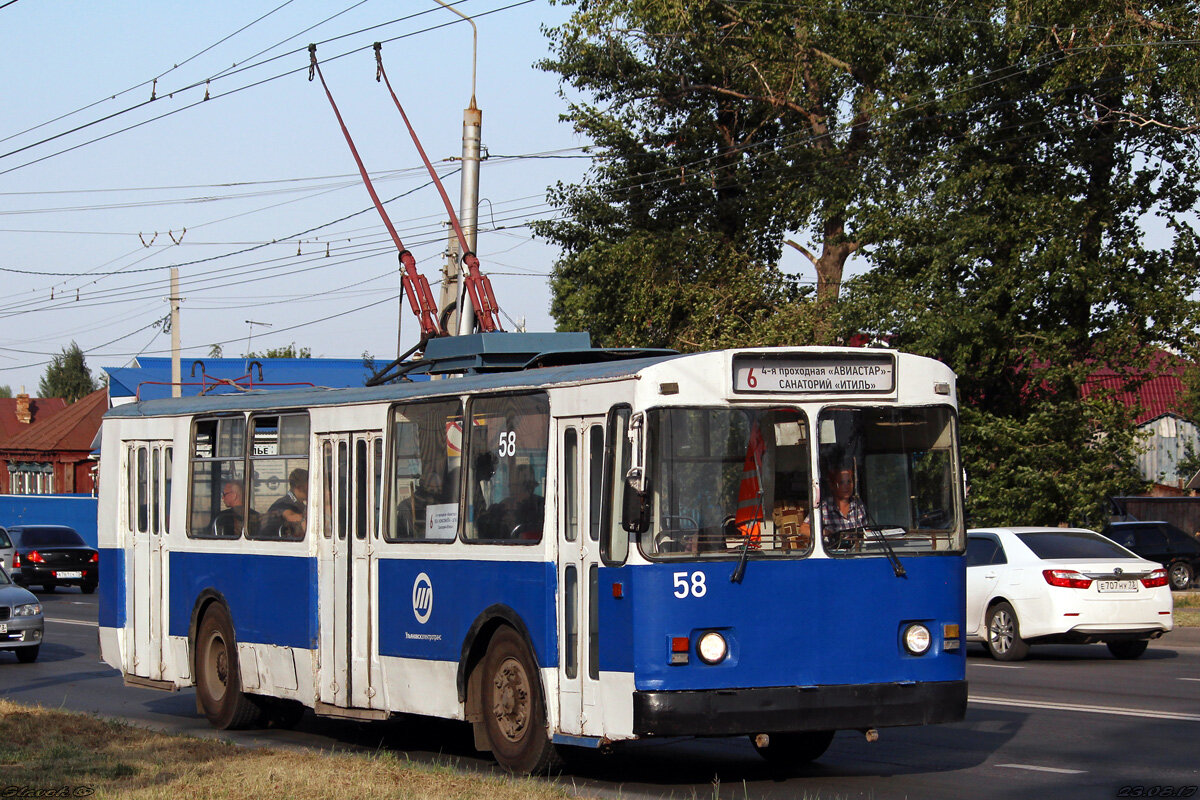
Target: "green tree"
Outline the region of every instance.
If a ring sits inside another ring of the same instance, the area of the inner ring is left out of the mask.
[[[311,358],[311,349],[307,347],[298,348],[294,342],[286,346],[275,348],[270,348],[261,352],[253,352],[244,356],[244,358]]]
[[[721,344],[828,340],[845,262],[860,246],[851,227],[864,195],[864,178],[874,159],[875,131],[909,87],[905,69],[944,42],[915,27],[900,14],[907,6],[924,15],[926,6],[911,3],[868,4],[850,14],[839,4],[781,4],[773,1],[597,0],[579,4],[568,23],[550,32],[554,56],[541,64],[574,92],[566,119],[594,143],[597,163],[582,186],[557,185],[551,199],[566,212],[563,219],[539,224],[535,230],[564,249],[552,276],[552,311],[560,327],[588,329],[599,342],[696,348]],[[818,277],[816,294],[776,268],[786,236],[805,230],[816,246],[795,245],[812,263]]]
[[[72,403],[95,390],[97,386],[86,363],[83,352],[73,340],[69,347],[63,348],[61,354],[53,357],[40,381],[38,392],[41,397],[61,397]]]
[[[1199,183],[1200,65],[1189,48],[1199,32],[1197,3],[972,2],[943,5],[833,1],[815,4],[666,0],[588,0],[551,37],[555,55],[542,66],[561,75],[572,102],[565,118],[596,145],[596,165],[584,183],[551,190],[564,216],[536,229],[563,249],[552,278],[552,310],[560,327],[586,327],[604,344],[654,344],[690,349],[734,344],[827,342],[861,332],[948,362],[959,373],[965,464],[971,477],[971,509],[977,522],[1095,522],[1102,516],[1107,495],[1137,490],[1135,437],[1129,412],[1110,397],[1085,392],[1087,378],[1103,365],[1135,372],[1157,345],[1189,346],[1200,316],[1192,299],[1200,274],[1194,219]],[[799,231],[816,244],[805,251],[819,274],[816,299],[776,269],[782,244]],[[855,252],[873,268],[837,300],[843,264]],[[1162,245],[1145,235],[1146,220],[1156,220],[1168,233]]]
[[[0,398],[12,398],[13,396],[11,387],[7,385],[2,385],[4,386],[0,386]]]
[[[851,283],[844,318],[849,327],[886,337],[898,347],[939,357],[958,371],[967,470],[972,474],[972,510],[978,523],[1094,522],[1103,516],[1108,495],[1138,490],[1131,414],[1110,399],[1088,395],[1084,383],[1102,365],[1128,371],[1130,386],[1155,346],[1189,346],[1200,319],[1196,303],[1188,298],[1199,286],[1198,240],[1190,220],[1197,203],[1200,67],[1172,44],[1197,35],[1196,3],[1137,6],[1104,0],[1090,4],[1013,2],[980,6],[972,33],[962,40],[968,73],[988,80],[966,81],[907,112],[907,123],[892,130],[912,146],[913,163],[903,167],[890,159],[901,149],[882,145],[876,203],[862,219],[873,270]],[[1154,216],[1166,224],[1168,240],[1157,246],[1142,225]]]

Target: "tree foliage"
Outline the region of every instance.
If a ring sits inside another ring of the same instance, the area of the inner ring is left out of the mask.
[[[878,167],[879,203],[863,221],[874,269],[851,285],[846,317],[851,325],[889,338],[896,346],[937,356],[957,370],[962,403],[970,408],[965,457],[982,465],[973,503],[979,521],[1041,523],[1092,521],[1103,515],[1106,496],[1136,490],[1134,420],[1113,401],[1085,395],[1087,378],[1102,366],[1127,371],[1131,385],[1157,346],[1188,347],[1199,320],[1191,295],[1199,287],[1198,240],[1191,223],[1200,177],[1196,150],[1197,98],[1200,76],[1195,59],[1167,45],[1196,31],[1195,3],[1138,11],[1124,3],[1102,2],[1087,5],[1013,3],[992,8],[1005,13],[964,39],[968,73],[993,78],[967,83],[914,111],[902,131],[920,160],[906,173],[883,161]],[[1037,486],[1039,502],[1012,502],[1018,487]],[[1168,232],[1161,245],[1145,233],[1151,218]],[[991,458],[1015,446],[1020,464]]]
[[[298,348],[294,342],[286,346],[266,349],[265,351],[248,353],[244,358],[312,358],[311,348],[307,347],[302,347]]]
[[[40,381],[38,391],[40,396],[45,398],[58,397],[64,398],[68,403],[72,403],[96,390],[97,386],[86,363],[84,355],[78,344],[73,341],[69,347],[64,348],[60,354],[53,357]]]
[[[832,336],[831,316],[846,260],[860,246],[849,226],[864,198],[864,176],[873,158],[874,132],[904,89],[903,67],[932,45],[909,24],[889,24],[878,14],[846,13],[837,5],[679,0],[603,0],[581,3],[569,22],[550,32],[555,55],[541,66],[558,73],[574,92],[567,119],[596,145],[597,163],[584,185],[555,187],[552,200],[567,212],[563,220],[543,223],[536,230],[564,248],[552,280],[553,310],[560,324],[602,331],[601,342],[641,335],[645,326],[653,327],[654,343],[693,349],[699,340],[686,321],[693,309],[715,313],[715,307],[731,302],[762,327],[724,327],[715,338],[755,342],[781,328],[774,315],[803,322],[788,340],[796,344]],[[797,245],[817,271],[817,305],[797,281],[776,269],[785,235],[803,230],[813,246]],[[653,311],[655,320],[632,326],[611,318]],[[729,275],[747,273],[742,286],[729,286]],[[613,297],[631,307],[612,314]],[[682,279],[688,286],[686,297],[673,296]],[[887,6],[894,11],[911,4],[900,1]]]
[[[945,361],[958,372],[965,464],[971,481],[970,508],[976,522],[1100,522],[1106,496],[1136,491],[1134,420],[1114,399],[1085,389],[1089,376],[1104,365],[1135,374],[1156,346],[1193,347],[1197,328],[1200,246],[1194,226],[1200,179],[1200,62],[1193,56],[1200,12],[1197,2],[1130,5],[1121,0],[922,3],[637,0],[581,1],[569,22],[550,32],[555,55],[542,66],[561,75],[570,106],[565,118],[595,144],[596,164],[583,185],[555,187],[550,194],[565,214],[537,230],[563,249],[552,278],[553,312],[560,327],[590,329],[599,343],[700,348],[745,344],[830,342],[860,332]],[[818,274],[817,296],[777,269],[783,242],[799,234]],[[871,266],[838,300],[842,267],[853,252]]]

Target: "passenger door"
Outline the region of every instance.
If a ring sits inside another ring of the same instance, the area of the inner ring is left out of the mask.
[[[164,680],[164,649],[166,638],[164,603],[165,550],[163,540],[169,521],[173,448],[168,441],[125,442],[125,500],[122,527],[129,556],[127,608],[131,609],[132,627],[126,627],[127,647],[133,654],[131,674],[156,680]]]
[[[599,698],[599,627],[598,600],[599,540],[605,419],[601,416],[558,420],[557,429],[560,485],[558,493],[559,609],[559,641],[560,729],[563,733],[586,736],[600,736],[603,732],[603,718]]]
[[[377,573],[373,565],[381,496],[383,445],[382,430],[318,434],[320,468],[319,589],[318,702],[341,708],[383,708],[375,615]]]

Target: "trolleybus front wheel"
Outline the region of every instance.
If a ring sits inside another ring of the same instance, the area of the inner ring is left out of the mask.
[[[236,644],[229,615],[222,605],[214,604],[205,612],[198,629],[196,647],[196,676],[197,696],[204,713],[212,725],[219,729],[235,729],[247,727],[258,720],[261,711],[241,690]]]
[[[499,629],[489,644],[483,666],[481,706],[488,740],[495,760],[508,771],[519,774],[542,774],[559,768],[562,762],[548,736],[545,707],[535,662],[523,640],[512,628]]]
[[[753,734],[749,737],[758,753],[771,764],[778,766],[807,763],[815,760],[825,753],[831,742],[835,731],[809,731],[807,732],[795,732],[773,733],[765,736]]]

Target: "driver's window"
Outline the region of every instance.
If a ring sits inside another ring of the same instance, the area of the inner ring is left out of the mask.
[[[466,418],[471,421],[467,433],[469,453],[465,537],[468,541],[489,542],[533,543],[541,540],[543,532],[550,414],[548,399],[545,394],[480,397],[472,400]]]

